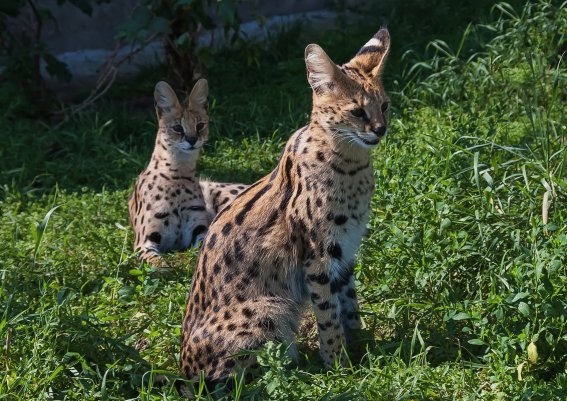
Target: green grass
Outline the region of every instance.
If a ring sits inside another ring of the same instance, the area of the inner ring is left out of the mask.
[[[490,8],[490,1],[464,1],[458,10],[451,1],[434,0],[427,9],[419,1],[394,3],[388,22],[394,44],[385,79],[392,98],[393,114],[388,138],[374,153],[376,187],[370,231],[362,246],[356,272],[366,333],[374,333],[365,356],[348,367],[323,372],[317,354],[307,346],[314,338],[303,339],[305,353],[299,366],[288,367],[284,349],[271,344],[258,355],[263,368],[258,378],[246,384],[239,380],[228,400],[562,400],[567,398],[567,241],[567,70],[561,54],[567,33],[567,7],[556,0]],[[0,149],[0,344],[0,399],[17,400],[180,399],[172,383],[177,374],[180,325],[197,251],[167,255],[176,268],[170,276],[161,276],[137,262],[132,252],[132,233],[127,220],[126,200],[135,177],[149,159],[156,129],[151,96],[152,88],[164,71],[147,71],[134,83],[117,85],[107,100],[56,129],[46,123],[18,118],[6,107],[0,114],[3,143]],[[203,175],[219,180],[251,182],[271,170],[288,135],[307,121],[311,101],[302,59],[304,45],[312,40],[321,43],[335,61],[343,61],[361,46],[380,25],[364,21],[341,31],[270,39],[266,50],[254,46],[218,54],[210,68],[212,138],[199,164]],[[158,373],[168,378],[161,388],[153,382]],[[529,343],[534,343],[539,356],[528,358]]]

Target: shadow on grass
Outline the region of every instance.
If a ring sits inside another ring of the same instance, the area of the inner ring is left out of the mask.
[[[147,379],[147,374],[153,367],[139,355],[139,350],[126,344],[126,340],[139,333],[130,333],[119,338],[110,337],[86,316],[62,316],[59,321],[57,341],[55,347],[55,352],[59,354],[62,362],[66,368],[76,371],[81,379],[86,382],[92,380],[96,382],[102,381],[109,388],[119,385],[115,390],[127,398],[137,396],[140,388]],[[67,383],[62,383],[60,390],[64,394],[67,387]],[[103,372],[100,367],[106,368]],[[57,392],[57,386],[53,389]]]

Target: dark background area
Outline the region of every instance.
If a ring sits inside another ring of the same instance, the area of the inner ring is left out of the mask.
[[[215,146],[216,139],[225,138],[237,143],[242,140],[244,131],[254,132],[261,137],[277,136],[282,142],[291,131],[306,120],[310,96],[304,73],[303,50],[308,43],[316,42],[322,45],[337,63],[345,62],[358,48],[361,42],[372,35],[380,26],[388,26],[394,45],[388,62],[387,85],[409,79],[411,65],[435,51],[426,45],[433,39],[444,40],[450,48],[458,46],[463,33],[472,21],[479,23],[495,18],[497,13],[491,13],[492,1],[408,1],[326,2],[326,9],[334,13],[332,18],[322,23],[301,19],[271,29],[264,41],[238,40],[195,56],[203,57],[203,75],[210,80],[213,127],[210,146]],[[0,184],[17,187],[26,192],[49,191],[56,182],[60,188],[77,189],[86,185],[94,189],[105,187],[128,187],[149,156],[155,132],[155,120],[153,116],[153,87],[158,80],[170,80],[170,65],[156,63],[138,68],[134,75],[114,80],[105,93],[83,107],[94,84],[69,98],[67,89],[59,92],[48,89],[57,78],[41,71],[41,84],[26,71],[21,76],[6,69],[0,76],[0,121],[2,134],[7,140],[0,152]],[[269,166],[262,167],[255,171],[238,171],[238,166],[220,172],[212,166],[206,172],[214,178],[224,175],[226,180],[253,180],[266,172]],[[473,32],[464,44],[463,54],[473,54],[491,34],[489,30]],[[266,3],[256,11],[307,10],[307,6],[300,2]],[[83,14],[76,25],[93,23],[89,16],[74,5],[65,3],[60,11],[53,3],[47,3],[67,19],[66,13]],[[105,28],[103,41],[94,35],[76,37],[78,43],[87,48],[112,42]],[[91,14],[95,18],[115,8],[115,4],[93,4]],[[62,49],[78,48],[71,39],[74,28],[71,23],[70,32]],[[47,35],[42,45],[51,55],[50,40],[57,42],[56,36]],[[243,13],[248,17],[255,14],[247,10],[255,4],[244,3]],[[59,37],[66,27],[64,21],[58,21]],[[175,86],[183,97],[185,84]],[[84,80],[68,76],[70,85],[77,79],[84,85]],[[319,7],[324,3],[315,1],[309,7]],[[17,55],[4,54],[4,61]],[[85,43],[91,37],[93,44]]]

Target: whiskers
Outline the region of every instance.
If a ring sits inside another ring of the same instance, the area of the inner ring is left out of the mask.
[[[364,144],[357,138],[357,134],[353,131],[345,128],[341,128],[336,126],[331,126],[324,124],[320,125],[327,131],[332,133],[338,141],[339,146],[345,144],[350,146],[355,144],[357,145]]]

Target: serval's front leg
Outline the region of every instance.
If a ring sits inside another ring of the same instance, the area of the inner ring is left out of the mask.
[[[155,267],[160,268],[165,268],[169,267],[167,263],[161,254],[159,250],[159,245],[155,242],[148,240],[135,249],[138,251],[138,257],[140,261],[144,261]]]
[[[341,351],[345,342],[345,332],[341,320],[340,313],[341,311],[339,294],[333,291],[331,277],[330,273],[332,260],[328,259],[327,260],[315,261],[306,269],[307,277],[307,284],[314,313],[317,322],[320,346],[320,353],[326,368],[330,368],[334,366],[335,357],[340,359]]]
[[[340,309],[340,319],[346,334],[348,341],[351,332],[361,329],[361,320],[358,311],[357,293],[356,292],[354,276],[354,260],[343,266],[335,266],[333,270],[334,274],[331,278],[331,293],[338,293]]]
[[[338,294],[340,309],[340,318],[345,334],[348,352],[350,357],[357,360],[363,356],[367,345],[373,343],[373,334],[370,332],[365,332],[361,330],[362,325],[357,298],[357,292],[355,287],[354,268],[354,260],[336,271],[341,273],[332,277],[331,284],[331,291]]]

